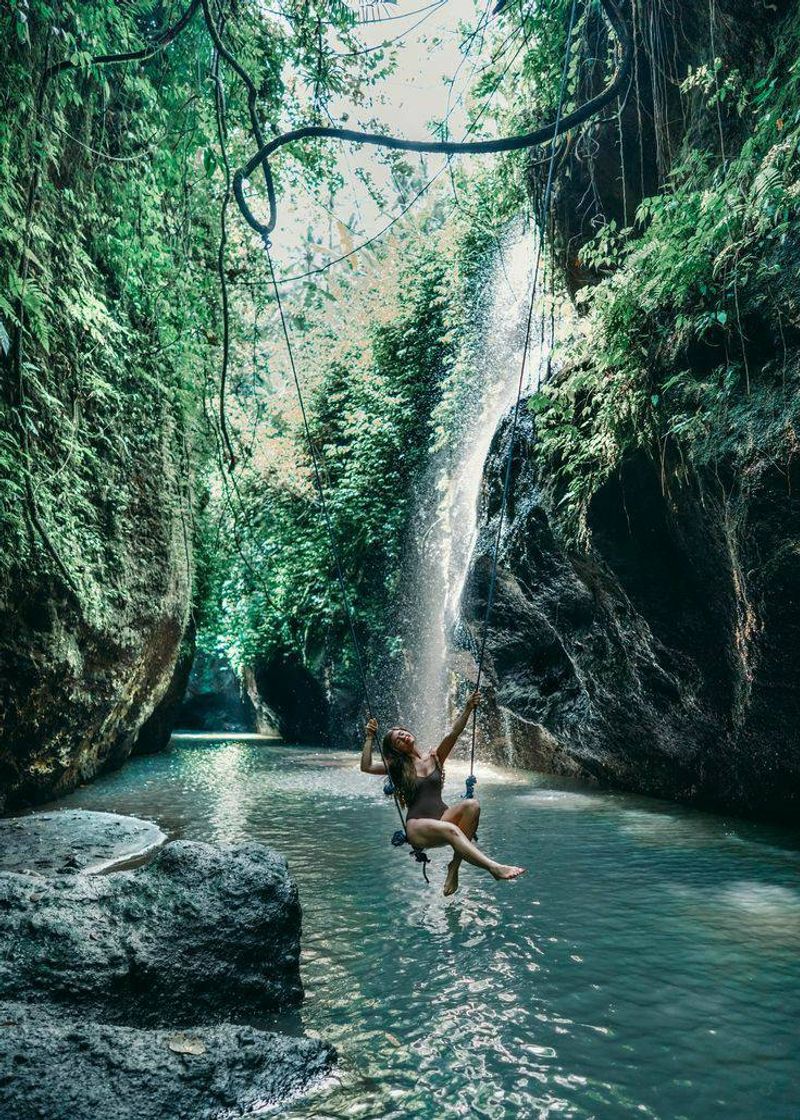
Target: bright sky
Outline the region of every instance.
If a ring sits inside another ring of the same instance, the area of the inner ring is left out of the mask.
[[[466,61],[461,48],[465,41],[464,24],[472,26],[495,5],[492,0],[445,0],[431,5],[425,0],[398,0],[397,5],[380,5],[380,14],[391,14],[393,19],[358,25],[358,36],[367,48],[392,40],[397,56],[396,71],[373,88],[370,103],[355,114],[351,104],[332,105],[333,120],[338,124],[343,113],[348,115],[347,127],[364,127],[375,122],[395,134],[417,139],[432,136],[431,122],[441,120],[450,112],[450,133],[455,139],[463,136],[466,126],[466,93],[481,62],[486,60],[489,46],[476,37]],[[389,171],[377,149],[339,145],[339,167],[345,185],[333,201],[333,211],[342,222],[351,223],[357,234],[357,242],[381,229],[400,209]],[[300,240],[311,224],[320,240],[327,240],[330,222],[328,213],[307,195],[299,191],[294,198],[279,198],[279,224],[273,239],[279,272],[291,271]],[[359,168],[370,174],[376,185],[386,193],[386,211],[381,211],[356,173]],[[428,156],[428,177],[442,166],[442,157]],[[333,230],[335,255],[344,250]],[[409,154],[408,161],[419,161],[421,157]],[[451,94],[448,82],[457,75]],[[490,29],[496,21],[489,19]]]
[[[401,130],[410,136],[414,130],[424,134],[431,119],[443,117],[447,110],[449,81],[458,69],[463,56],[460,47],[465,38],[458,26],[474,21],[479,10],[473,0],[444,0],[423,12],[419,0],[400,0],[391,10],[395,15],[393,21],[359,25],[359,35],[366,46],[374,46],[403,33],[395,45],[399,63],[396,72],[384,81],[375,96],[381,100],[376,114],[391,130]],[[452,119],[453,128],[463,123],[464,115],[462,106],[455,109]],[[468,77],[470,64],[461,67],[460,78]],[[457,101],[459,89],[464,89],[460,81],[453,100]],[[404,10],[410,14],[399,19]]]

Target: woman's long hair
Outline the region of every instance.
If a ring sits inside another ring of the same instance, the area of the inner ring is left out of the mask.
[[[382,751],[395,791],[402,806],[406,807],[414,800],[419,782],[412,759],[410,755],[397,749],[392,739],[392,732],[401,728],[392,728],[384,737],[382,741]],[[444,783],[444,768],[437,758],[436,763],[441,776],[442,785]]]
[[[395,791],[402,806],[406,807],[414,799],[418,781],[411,756],[397,749],[392,739],[392,731],[399,729],[394,727],[384,737],[382,743],[382,751]]]

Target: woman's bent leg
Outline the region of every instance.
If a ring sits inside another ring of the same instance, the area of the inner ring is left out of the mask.
[[[456,824],[470,841],[477,832],[480,815],[480,805],[477,799],[471,798],[463,800],[456,805],[448,808],[443,815],[442,819]],[[443,890],[445,896],[453,895],[459,888],[459,870],[463,857],[455,851],[453,858],[448,866],[448,871]]]
[[[513,879],[524,873],[524,868],[516,866],[499,864],[487,856],[467,838],[458,826],[449,821],[420,818],[407,823],[406,831],[409,840],[415,848],[424,848],[450,845],[456,854],[474,865],[485,869],[497,879]]]

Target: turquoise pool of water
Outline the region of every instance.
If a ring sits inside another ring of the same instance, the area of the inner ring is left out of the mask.
[[[283,1117],[379,1120],[450,1117],[687,1120],[797,1120],[800,1116],[800,836],[787,831],[701,813],[677,805],[572,785],[527,772],[481,768],[481,844],[495,857],[528,865],[529,875],[516,883],[498,883],[472,867],[464,867],[461,893],[448,900],[441,895],[446,855],[435,851],[430,887],[407,852],[388,845],[396,821],[378,780],[360,774],[355,756],[254,741],[183,739],[162,755],[137,760],[58,804],[131,813],[156,819],[171,836],[218,842],[261,839],[283,851],[299,884],[304,911],[303,974],[308,998],[300,1011],[276,1021],[281,1028],[317,1032],[339,1048],[340,1068],[332,1081],[280,1110]],[[460,797],[464,777],[457,762],[449,770],[445,796]]]

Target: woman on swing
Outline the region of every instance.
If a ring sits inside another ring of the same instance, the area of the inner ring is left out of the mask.
[[[372,752],[378,725],[376,719],[370,719],[367,725],[360,766],[362,772],[377,775],[389,774],[401,803],[406,807],[406,835],[413,848],[422,849],[450,845],[453,851],[443,891],[446,896],[458,891],[460,866],[463,859],[485,869],[496,879],[515,879],[526,872],[522,867],[497,863],[484,854],[472,841],[477,832],[480,810],[479,802],[473,798],[462,800],[457,806],[449,807],[442,800],[441,793],[444,780],[444,764],[480,700],[478,691],[471,694],[463,711],[435,751],[421,752],[412,733],[403,727],[394,727],[383,738],[382,749],[386,764],[381,761],[373,761]]]

